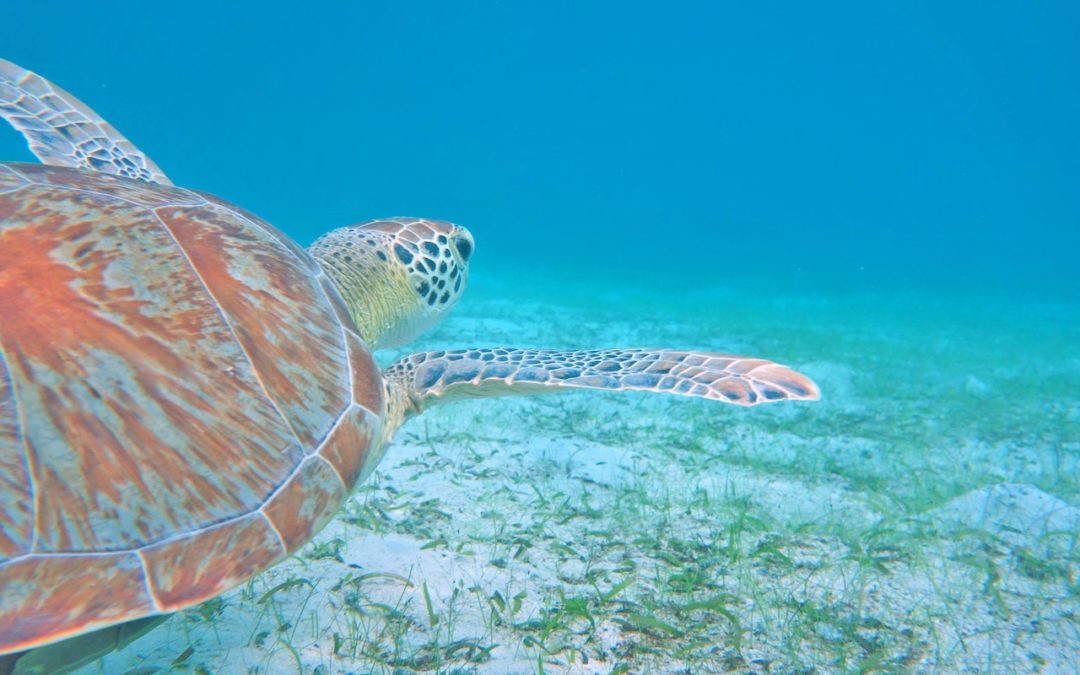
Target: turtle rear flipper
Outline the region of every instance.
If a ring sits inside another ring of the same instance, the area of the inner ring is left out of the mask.
[[[73,96],[45,79],[10,62],[0,59],[0,115],[26,138],[32,152],[46,165],[73,167],[164,185],[173,185],[156,164],[96,113]]]
[[[577,389],[653,392],[705,398],[743,406],[787,400],[818,400],[820,391],[812,380],[788,367],[762,359],[706,352],[659,349],[620,349],[569,351],[526,349],[489,348],[415,353],[402,358],[383,371],[390,398],[401,410],[389,412],[393,421],[415,414],[431,403],[465,398],[553,392]]]
[[[0,673],[15,675],[59,675],[77,669],[129,644],[169,618],[170,614],[147,617],[115,625],[53,644],[0,658],[12,658],[6,663],[10,670],[3,670],[4,662],[0,660]]]

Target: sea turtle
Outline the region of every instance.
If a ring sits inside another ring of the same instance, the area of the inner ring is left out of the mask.
[[[818,389],[807,377],[768,360],[673,349],[556,350],[479,348],[410,354],[380,372],[370,351],[403,344],[446,315],[465,288],[474,242],[468,231],[451,223],[413,218],[391,218],[335,229],[304,250],[267,222],[212,195],[173,186],[158,166],[84,104],[33,73],[0,60],[0,114],[25,136],[42,165],[0,163],[0,654],[19,673],[71,668],[132,639],[168,614],[219,595],[298,549],[325,525],[380,459],[388,439],[406,419],[433,404],[458,398],[580,389],[659,392],[708,398],[740,405],[818,397]]]

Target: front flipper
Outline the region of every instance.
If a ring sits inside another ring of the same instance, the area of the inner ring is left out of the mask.
[[[701,397],[744,406],[783,400],[818,400],[819,390],[811,379],[786,367],[767,360],[714,353],[660,349],[623,349],[568,351],[494,348],[414,353],[396,362],[383,371],[392,401],[398,401],[403,412],[391,416],[394,423],[434,402],[462,398],[552,392],[570,389],[595,389],[615,391],[641,391]]]
[[[32,152],[46,165],[80,168],[163,185],[173,185],[158,166],[103,119],[73,96],[39,76],[0,58],[0,115],[26,138]]]

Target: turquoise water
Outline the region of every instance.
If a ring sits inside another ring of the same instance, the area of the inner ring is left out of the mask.
[[[657,345],[750,353],[793,365],[821,384],[822,402],[742,411],[706,402],[596,394],[470,402],[433,411],[403,429],[378,473],[308,551],[213,605],[183,615],[89,672],[117,672],[153,664],[206,672],[367,672],[475,670],[489,672],[907,672],[1077,672],[1080,643],[1080,301],[1080,88],[1080,10],[1069,4],[907,3],[881,6],[688,3],[667,7],[617,3],[92,3],[40,2],[4,8],[0,55],[49,78],[85,101],[157,161],[175,183],[214,192],[260,214],[306,245],[330,228],[394,213],[450,219],[471,229],[477,239],[470,290],[454,314],[414,348],[503,344],[560,348]],[[0,133],[0,159],[33,160],[16,133]]]
[[[328,228],[381,215],[412,214],[451,219],[476,230],[488,269],[538,264],[646,286],[675,276],[690,283],[726,283],[737,275],[803,286],[818,283],[962,286],[980,289],[1073,293],[1080,278],[1070,256],[1078,241],[1080,156],[1077,9],[1066,2],[1026,8],[997,3],[912,3],[874,8],[851,2],[802,8],[783,4],[681,3],[667,9],[623,3],[342,3],[35,3],[8,6],[0,37],[6,56],[86,98],[183,184],[209,190],[252,208],[307,243]],[[0,146],[10,158],[20,144],[5,133]]]

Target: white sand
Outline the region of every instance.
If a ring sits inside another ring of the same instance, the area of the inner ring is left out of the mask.
[[[853,353],[851,362],[830,354],[800,365],[818,380],[826,397],[819,405],[743,410],[697,401],[591,394],[470,402],[431,411],[402,430],[379,471],[301,556],[294,557],[224,597],[218,611],[189,611],[83,673],[114,673],[169,664],[192,648],[177,668],[215,673],[536,672],[606,673],[620,665],[633,672],[835,672],[874,668],[902,672],[1080,672],[1079,499],[1060,478],[1077,469],[1080,446],[1067,434],[1038,443],[988,430],[978,439],[948,435],[960,421],[921,399],[948,394],[991,403],[1013,371],[941,374],[930,363],[877,363]],[[468,307],[420,347],[500,344],[617,346],[666,343],[717,348],[726,341],[715,325],[688,319],[670,325],[544,305],[486,301]],[[730,336],[737,350],[766,355],[784,342],[763,329]],[[866,338],[868,355],[887,340],[921,349],[920,335]],[[1059,410],[1062,423],[1078,422],[1076,402]],[[320,544],[340,557],[311,558]]]

